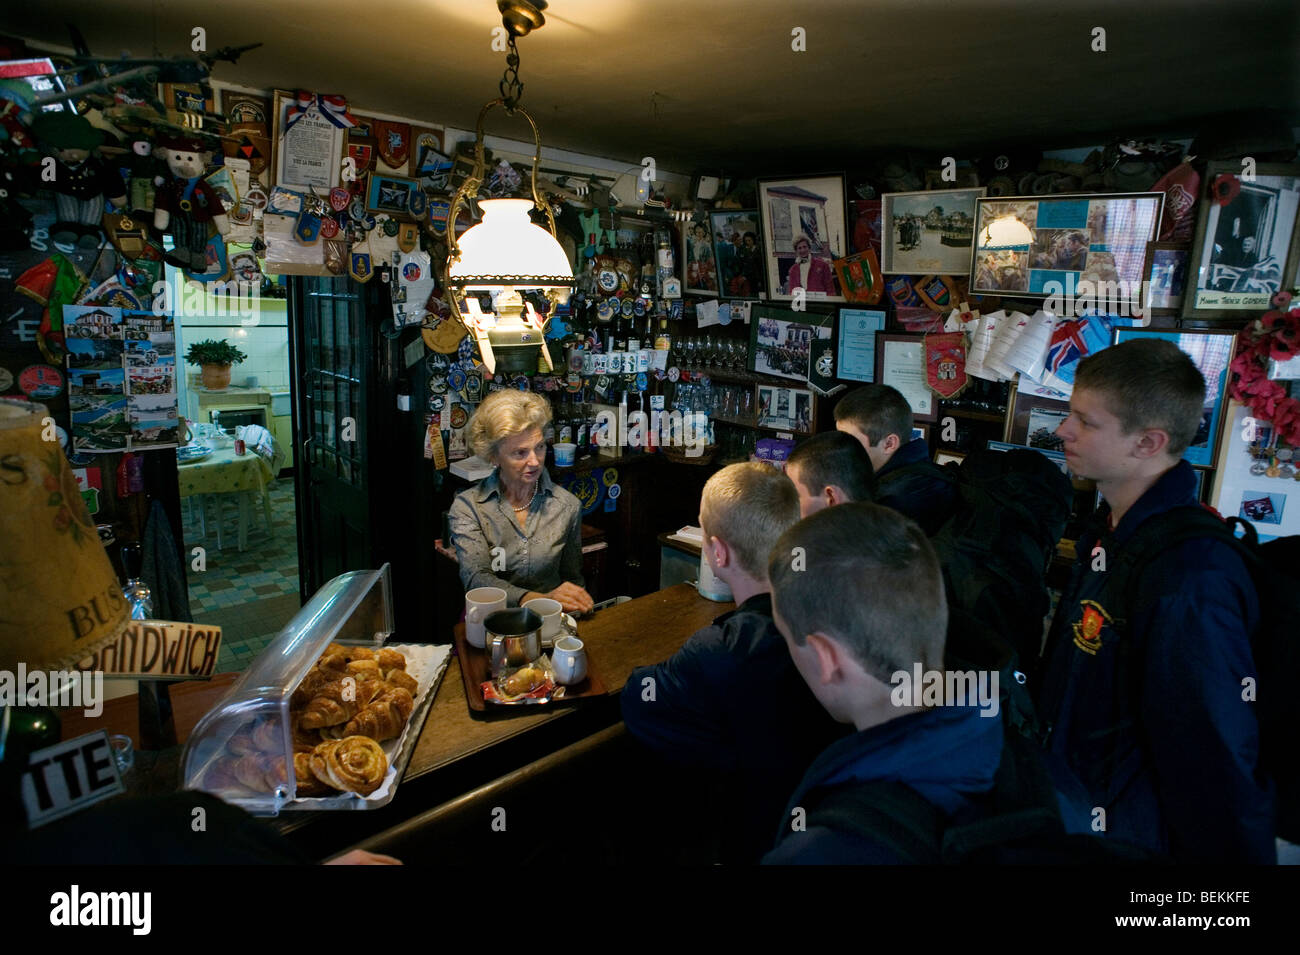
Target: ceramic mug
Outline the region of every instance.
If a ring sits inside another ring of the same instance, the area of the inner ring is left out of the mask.
[[[546,641],[550,640],[561,630],[562,603],[551,598],[539,597],[527,601],[522,605],[537,613],[542,619],[541,637]]]
[[[505,608],[508,596],[504,590],[494,587],[482,587],[467,592],[465,600],[465,617],[466,639],[470,646],[481,648],[485,647],[486,637],[484,621],[489,614]]]
[[[552,653],[551,660],[557,682],[564,685],[572,685],[580,683],[586,678],[588,670],[587,659],[583,642],[576,637],[568,636],[556,640]]]

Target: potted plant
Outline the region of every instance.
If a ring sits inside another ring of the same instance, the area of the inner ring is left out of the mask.
[[[249,357],[238,348],[223,340],[205,340],[191,344],[185,356],[188,363],[200,365],[202,369],[201,380],[204,387],[209,390],[223,390],[229,386],[232,364],[244,361]]]

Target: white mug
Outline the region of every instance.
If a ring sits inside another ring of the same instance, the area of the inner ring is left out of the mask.
[[[557,634],[561,628],[562,603],[551,598],[539,597],[530,600],[523,604],[541,617],[543,622],[541,633],[543,640],[549,640]]]
[[[576,637],[568,636],[556,640],[552,652],[551,660],[557,682],[563,685],[573,685],[581,682],[586,678],[588,670],[587,659],[583,642]]]
[[[486,639],[484,621],[487,616],[495,611],[505,609],[508,596],[504,590],[494,587],[481,587],[467,592],[465,600],[465,619],[466,639],[470,646],[481,648],[485,647]]]

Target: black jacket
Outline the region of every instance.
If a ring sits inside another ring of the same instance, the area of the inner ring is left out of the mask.
[[[952,513],[956,500],[956,491],[952,483],[946,480],[941,467],[931,462],[929,448],[924,439],[917,438],[900,448],[876,473],[876,503],[892,508],[917,522],[928,536],[932,536]]]

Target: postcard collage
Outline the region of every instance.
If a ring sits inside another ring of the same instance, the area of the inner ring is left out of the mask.
[[[77,451],[93,453],[173,447],[177,445],[178,409],[176,347],[172,316],[100,306],[64,306],[63,320],[66,343],[73,447]]]

